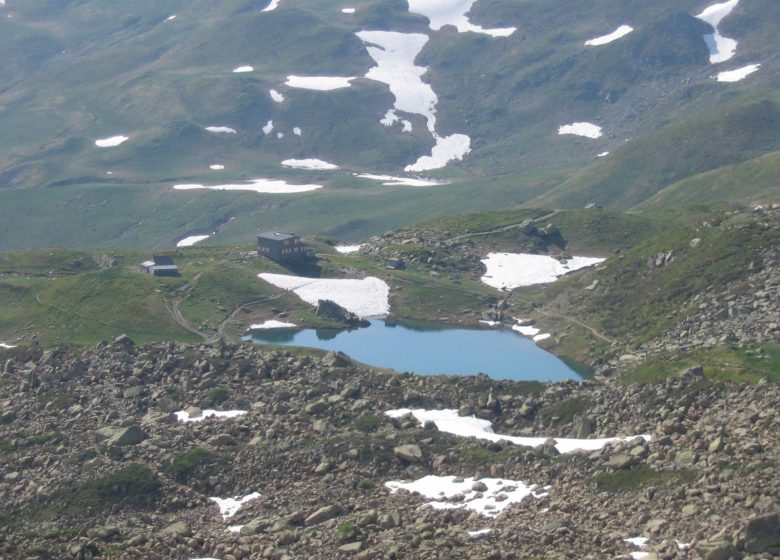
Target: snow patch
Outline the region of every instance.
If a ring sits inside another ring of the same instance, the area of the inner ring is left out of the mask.
[[[462,134],[454,134],[449,136],[443,137],[433,134],[436,141],[430,156],[421,156],[414,164],[408,165],[403,170],[407,172],[416,172],[437,169],[444,167],[451,161],[461,161],[470,151],[470,138]]]
[[[357,245],[345,245],[335,246],[334,249],[338,252],[342,254],[349,254],[358,252],[363,245],[359,244]]]
[[[468,531],[469,536],[472,538],[479,538],[487,535],[491,533],[492,531],[493,530],[488,528],[486,529],[472,531]]]
[[[473,437],[477,439],[495,442],[505,440],[521,446],[534,447],[545,444],[549,437],[520,437],[494,433],[491,421],[469,416],[459,416],[456,409],[435,410],[415,409],[404,408],[384,412],[390,418],[399,418],[410,414],[423,426],[428,422],[433,422],[439,431],[463,437]],[[651,436],[646,434],[635,436],[589,439],[559,438],[554,439],[556,449],[563,454],[574,452],[579,450],[590,451],[599,450],[610,444],[622,441],[630,441],[638,437],[642,438],[647,441],[651,441]]]
[[[225,166],[221,164],[212,164],[208,167],[212,170],[224,170],[225,168]]]
[[[209,238],[209,235],[196,235],[192,236],[189,236],[179,241],[176,246],[179,247],[187,247],[192,246],[199,242]]]
[[[128,136],[118,135],[119,136],[108,137],[110,138],[100,139],[95,141],[95,145],[102,148],[119,146],[130,138]]]
[[[587,46],[601,46],[612,42],[623,37],[633,31],[635,29],[628,25],[621,25],[616,30],[609,34],[591,39],[583,43]]]
[[[736,82],[741,80],[758,70],[761,65],[759,64],[751,64],[735,70],[720,72],[716,77],[716,81],[721,82]]]
[[[605,258],[575,256],[562,262],[555,258],[545,255],[506,253],[489,253],[487,258],[481,261],[487,268],[486,274],[481,277],[482,282],[495,288],[511,290],[523,286],[554,282],[557,278],[570,272],[595,265],[604,262]]]
[[[177,15],[174,14],[165,19],[163,23],[176,19]]]
[[[611,153],[608,151],[604,151],[606,152],[602,152],[596,155],[597,158],[601,158],[605,157]]]
[[[299,127],[294,127],[293,129],[293,133],[297,136],[301,136],[302,132],[301,128]]]
[[[217,504],[224,521],[235,515],[240,508],[245,504],[260,497],[259,492],[254,492],[242,497],[226,498],[210,497],[209,500],[213,501]]]
[[[269,12],[274,10],[278,7],[280,0],[271,0],[271,1],[268,6],[264,8],[261,12]]]
[[[322,185],[310,184],[294,185],[282,180],[258,179],[254,179],[242,184],[229,184],[208,186],[200,184],[188,184],[174,185],[173,189],[180,190],[189,190],[202,189],[222,191],[250,191],[259,193],[274,194],[291,194],[312,191],[322,188]]]
[[[246,525],[231,525],[233,526],[228,526],[227,531],[231,533],[240,533],[241,529]]]
[[[14,345],[10,345],[6,343],[2,342],[0,342],[0,348],[11,349],[17,347]]]
[[[289,75],[285,84],[289,87],[312,90],[327,91],[349,87],[351,86],[351,80],[357,79],[354,77],[332,77],[312,76],[308,77]]]
[[[255,69],[251,66],[246,65],[248,66],[240,66],[234,69],[233,72],[236,73],[244,73],[251,72]]]
[[[357,11],[356,10],[355,8],[345,8],[341,9],[341,12],[345,14],[353,14]]]
[[[710,24],[715,30],[713,34],[704,35],[704,39],[710,51],[710,63],[714,64],[726,61],[730,59],[734,56],[738,44],[736,40],[724,37],[719,32],[718,27],[720,23],[738,4],[740,0],[729,0],[725,2],[714,4],[706,8],[699,14],[695,17]]]
[[[421,171],[444,167],[449,161],[462,159],[470,150],[470,138],[462,134],[455,134],[441,138],[436,131],[436,119],[435,115],[438,98],[430,85],[422,81],[422,77],[429,69],[414,65],[415,59],[427,42],[429,37],[423,34],[382,31],[363,31],[356,34],[366,45],[366,50],[378,65],[369,69],[365,77],[388,85],[395,99],[394,110],[423,116],[426,120],[428,129],[436,142],[430,156],[421,156],[417,162],[406,167],[404,171]],[[391,125],[397,116],[393,110],[392,114],[386,113],[381,122],[387,126]],[[411,130],[411,123],[404,124],[404,130]]]
[[[247,411],[241,410],[237,410],[219,411],[211,409],[207,409],[202,411],[200,416],[192,417],[188,411],[178,411],[174,413],[178,422],[187,423],[191,423],[200,422],[208,418],[213,417],[223,419],[232,419],[243,415],[247,413]]]
[[[364,173],[362,174],[355,174],[356,177],[380,181],[386,186],[403,186],[422,187],[443,185],[448,183],[408,177],[398,177],[386,175],[368,174]]]
[[[276,135],[277,139],[282,139],[284,137],[284,133],[278,131]]]
[[[205,130],[215,133],[228,134],[235,134],[238,132],[234,129],[229,127],[223,126],[210,126],[205,128]]]
[[[281,289],[292,291],[302,300],[312,305],[317,306],[319,300],[332,300],[349,311],[361,317],[379,317],[387,315],[390,311],[389,300],[389,287],[385,281],[375,277],[368,277],[361,279],[319,279],[268,273],[260,273],[258,277]]]
[[[484,324],[490,327],[500,326],[502,323],[499,321],[483,320],[479,320],[479,323]]]
[[[558,135],[576,135],[596,139],[602,136],[602,131],[601,127],[589,122],[577,122],[560,126],[558,130]]]
[[[338,166],[316,158],[312,158],[308,159],[288,159],[281,162],[284,166],[298,169],[317,170],[336,170],[340,168]]]
[[[275,89],[271,89],[270,91],[269,89],[269,94],[273,101],[277,103],[281,103],[285,100],[284,95],[283,95],[276,90]]]
[[[266,135],[270,134],[273,130],[273,122],[274,121],[270,120],[262,128],[263,133]]]
[[[487,517],[496,517],[505,509],[511,505],[519,503],[528,497],[541,498],[548,495],[535,485],[527,485],[521,481],[493,478],[483,478],[478,481],[472,477],[464,479],[453,476],[440,476],[430,475],[412,482],[390,481],[384,484],[393,494],[401,490],[419,494],[429,500],[428,505],[435,509],[458,509],[465,508]],[[482,483],[487,489],[480,492],[473,489],[476,483]]]
[[[438,30],[445,25],[452,25],[460,32],[472,32],[485,34],[495,37],[508,37],[516,31],[516,27],[485,29],[480,26],[471,23],[465,14],[469,12],[476,0],[408,0],[409,12],[423,15],[429,19],[429,25],[432,30]]]
[[[247,330],[249,331],[254,330],[272,329],[285,328],[297,328],[296,324],[275,320],[267,320],[262,323],[250,325]]]

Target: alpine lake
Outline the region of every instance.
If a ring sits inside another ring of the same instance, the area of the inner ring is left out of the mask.
[[[503,329],[469,329],[433,323],[399,322],[387,320],[372,320],[370,326],[356,329],[308,329],[282,328],[253,330],[245,339],[254,343],[315,348],[330,351],[340,351],[358,361],[369,365],[422,375],[476,375],[482,373],[494,379],[552,382],[570,379],[581,380],[588,373],[585,369],[567,363],[517,333]]]

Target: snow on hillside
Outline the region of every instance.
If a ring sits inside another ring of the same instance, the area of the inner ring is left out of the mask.
[[[225,168],[225,166],[221,164],[212,164],[208,167],[212,170],[224,170]]]
[[[261,12],[269,12],[275,10],[279,5],[280,0],[271,0],[271,1],[268,6],[264,8]]]
[[[266,135],[270,134],[273,130],[274,126],[272,120],[270,120],[261,128],[264,134]]]
[[[438,186],[448,183],[407,177],[398,177],[386,175],[381,175],[364,173],[362,174],[355,174],[356,177],[374,180],[381,181],[384,186],[408,186],[417,187]]]
[[[341,12],[345,14],[353,14],[357,11],[356,10],[355,8],[345,8],[341,9]]]
[[[485,274],[481,278],[482,282],[495,288],[509,290],[524,286],[553,282],[559,277],[573,271],[603,262],[606,259],[595,257],[573,257],[562,262],[553,257],[546,255],[507,253],[489,253],[487,258],[481,261],[487,269]]]
[[[15,348],[15,346],[14,345],[10,345],[6,343],[2,342],[0,342],[0,348],[9,349]]]
[[[586,122],[576,122],[560,126],[558,130],[558,135],[575,135],[595,139],[601,137],[603,133],[601,127],[592,123]]]
[[[235,73],[244,73],[251,72],[255,69],[251,66],[239,66],[232,71]]]
[[[297,325],[292,323],[275,320],[267,320],[262,323],[256,324],[251,324],[247,330],[264,330],[268,329],[291,328],[297,328]]]
[[[734,56],[738,44],[736,40],[724,37],[719,32],[718,27],[721,21],[732,12],[739,2],[739,0],[728,0],[728,1],[711,5],[695,17],[710,24],[715,30],[714,34],[704,36],[710,51],[710,62],[714,64],[726,61],[730,59]]]
[[[342,245],[340,246],[335,246],[334,249],[338,252],[344,254],[349,254],[358,252],[363,245]]]
[[[587,46],[599,46],[611,43],[612,42],[623,37],[633,31],[633,27],[626,25],[621,25],[616,30],[609,34],[591,39],[583,43]]]
[[[438,98],[429,84],[422,81],[422,77],[429,69],[414,65],[415,59],[428,41],[428,36],[423,34],[382,31],[361,31],[356,34],[366,45],[367,51],[377,64],[369,70],[365,77],[388,85],[395,98],[394,105],[395,110],[423,116],[426,120],[428,129],[436,142],[432,150],[431,156],[422,156],[417,162],[406,167],[404,171],[423,171],[444,167],[449,161],[460,160],[470,151],[470,138],[462,133],[440,138],[436,131],[436,105]],[[384,121],[389,118],[386,113]]]
[[[95,141],[95,145],[102,148],[119,146],[120,145],[129,139],[129,137],[121,135],[110,137],[109,138],[101,139]]]
[[[312,76],[305,77],[301,76],[289,75],[285,83],[289,87],[304,89],[323,91],[327,91],[349,87],[351,86],[351,81],[356,77],[334,77]]]
[[[205,128],[207,131],[220,134],[235,134],[238,132],[234,129],[226,126],[210,126]]]
[[[274,102],[278,103],[282,103],[285,99],[283,95],[276,90],[275,89],[271,89],[270,91],[269,89],[269,94]]]
[[[321,189],[323,185],[311,184],[294,185],[282,180],[254,179],[241,184],[228,184],[208,186],[200,184],[186,184],[174,185],[173,189],[180,190],[194,190],[201,189],[223,191],[250,191],[259,193],[274,194],[291,194],[311,191]]]
[[[463,437],[496,442],[503,440],[509,441],[519,446],[533,447],[544,445],[549,437],[524,437],[493,433],[491,421],[470,416],[460,416],[456,409],[433,410],[404,408],[386,411],[386,415],[392,418],[399,418],[410,414],[423,426],[428,422],[433,422],[438,430],[450,434]],[[587,439],[567,438],[554,438],[555,446],[559,453],[565,454],[582,450],[587,452],[599,450],[613,443],[630,441],[639,437],[647,441],[651,441],[651,436],[645,434],[629,436]]]
[[[209,235],[195,235],[186,237],[178,242],[177,241],[176,247],[187,247],[192,246],[199,242],[209,238]]]
[[[224,520],[226,520],[236,514],[243,504],[261,497],[258,492],[253,492],[243,497],[227,498],[223,498],[211,497],[208,499],[216,503]]]
[[[340,168],[337,165],[329,163],[319,159],[313,158],[308,159],[290,159],[284,160],[280,163],[285,166],[298,169],[317,170],[336,170]]]
[[[718,73],[716,77],[716,81],[721,82],[736,82],[741,80],[758,70],[761,65],[759,64],[751,64],[738,69]]]
[[[349,311],[361,317],[377,317],[386,315],[390,312],[389,301],[389,286],[381,279],[374,277],[368,277],[361,279],[320,279],[268,273],[260,273],[258,277],[279,288],[291,291],[304,301],[312,305],[317,306],[319,300],[332,300]]]
[[[470,22],[466,15],[471,9],[476,0],[408,0],[409,12],[422,15],[429,19],[429,25],[432,30],[439,30],[446,25],[452,25],[460,32],[473,32],[485,34],[495,37],[508,37],[516,31],[515,27],[488,29],[483,28]]]
[[[431,501],[426,504],[436,510],[457,509],[465,508],[486,517],[496,517],[509,506],[519,503],[528,497],[539,498],[547,496],[537,485],[527,485],[520,481],[495,478],[458,478],[454,476],[443,476],[429,475],[412,482],[388,481],[384,486],[393,494],[401,490],[417,494]]]

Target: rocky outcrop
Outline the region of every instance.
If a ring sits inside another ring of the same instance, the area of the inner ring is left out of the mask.
[[[319,300],[315,312],[318,317],[330,321],[341,323],[351,327],[364,327],[370,324],[368,321],[359,317],[355,314],[347,310],[342,306],[331,300]]]

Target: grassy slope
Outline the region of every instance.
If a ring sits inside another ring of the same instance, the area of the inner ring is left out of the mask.
[[[592,201],[614,209],[625,209],[636,205],[651,197],[669,185],[691,176],[728,165],[741,163],[776,150],[780,147],[780,106],[773,98],[754,101],[741,101],[728,107],[679,123],[669,125],[630,142],[603,160],[576,174],[551,191],[533,199],[531,203],[549,207],[577,207]],[[699,203],[718,200],[717,196],[696,201]]]
[[[702,200],[718,200],[749,204],[760,204],[780,200],[780,152],[773,152],[745,162],[724,167],[688,178],[667,187],[649,199],[638,205],[633,209],[640,210],[679,207],[695,203]]]

